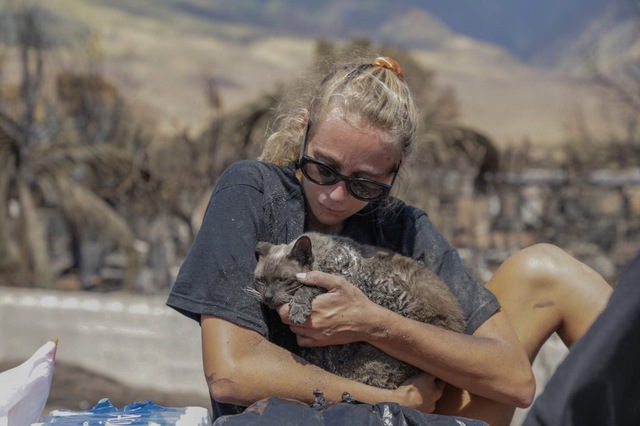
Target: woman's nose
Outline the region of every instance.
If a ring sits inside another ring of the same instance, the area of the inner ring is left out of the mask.
[[[349,197],[350,195],[346,187],[346,183],[343,181],[341,181],[331,186],[329,195],[332,200],[337,201],[342,201]]]

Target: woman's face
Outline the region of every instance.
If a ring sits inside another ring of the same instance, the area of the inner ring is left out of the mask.
[[[342,114],[330,114],[325,121],[313,125],[307,144],[306,154],[314,159],[324,162],[345,176],[366,178],[389,184],[393,178],[396,162],[393,144],[383,142],[387,136],[385,132],[369,126],[357,127],[345,120]],[[367,202],[356,199],[348,192],[343,180],[333,185],[323,186],[312,182],[300,175],[300,179],[305,193],[307,208],[308,230],[336,234],[341,232],[345,220],[363,208]]]

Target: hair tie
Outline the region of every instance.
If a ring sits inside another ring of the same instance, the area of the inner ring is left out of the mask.
[[[373,59],[371,63],[373,66],[377,66],[388,69],[392,71],[404,82],[404,77],[402,69],[399,63],[394,59],[390,57],[378,57]]]

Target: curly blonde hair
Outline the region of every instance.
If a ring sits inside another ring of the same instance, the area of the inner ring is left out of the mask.
[[[360,61],[338,64],[321,80],[311,98],[304,100],[308,108],[299,108],[292,114],[282,117],[278,127],[267,140],[259,160],[278,164],[295,164],[299,159],[305,124],[308,120],[314,123],[319,123],[325,120],[330,112],[337,108],[349,119],[359,124],[365,124],[386,132],[390,139],[395,144],[398,163],[403,163],[412,150],[417,124],[417,112],[414,102],[399,65],[392,58],[377,58],[372,61]]]

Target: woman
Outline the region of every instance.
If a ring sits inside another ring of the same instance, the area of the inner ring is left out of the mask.
[[[416,110],[399,66],[392,58],[377,58],[370,62],[339,65],[321,81],[306,109],[291,116],[268,140],[260,161],[243,161],[231,166],[221,177],[213,194],[201,229],[172,289],[168,304],[201,323],[204,367],[214,407],[214,416],[238,412],[255,401],[274,396],[313,402],[312,389],[320,389],[327,400],[337,400],[347,390],[355,399],[372,403],[388,401],[426,411],[480,418],[492,424],[508,424],[516,406],[527,407],[536,390],[530,364],[544,341],[556,330],[569,347],[586,331],[606,303],[611,287],[593,271],[553,246],[539,245],[523,250],[508,259],[486,286],[480,286],[464,269],[457,253],[437,231],[425,213],[388,195],[400,168],[410,154],[416,128]],[[314,301],[312,316],[302,326],[288,323],[288,306],[281,307],[277,313],[264,311],[258,302],[243,290],[252,284],[252,273],[256,263],[254,252],[256,242],[288,243],[307,230],[349,236],[361,242],[387,248],[417,259],[436,272],[455,294],[467,315],[467,334],[454,333],[401,317],[370,302],[361,292],[343,279],[315,271],[300,277],[300,281],[329,290]],[[290,352],[292,345],[315,346],[345,343],[362,340],[425,371],[395,390],[379,389],[338,377],[300,360]]]

